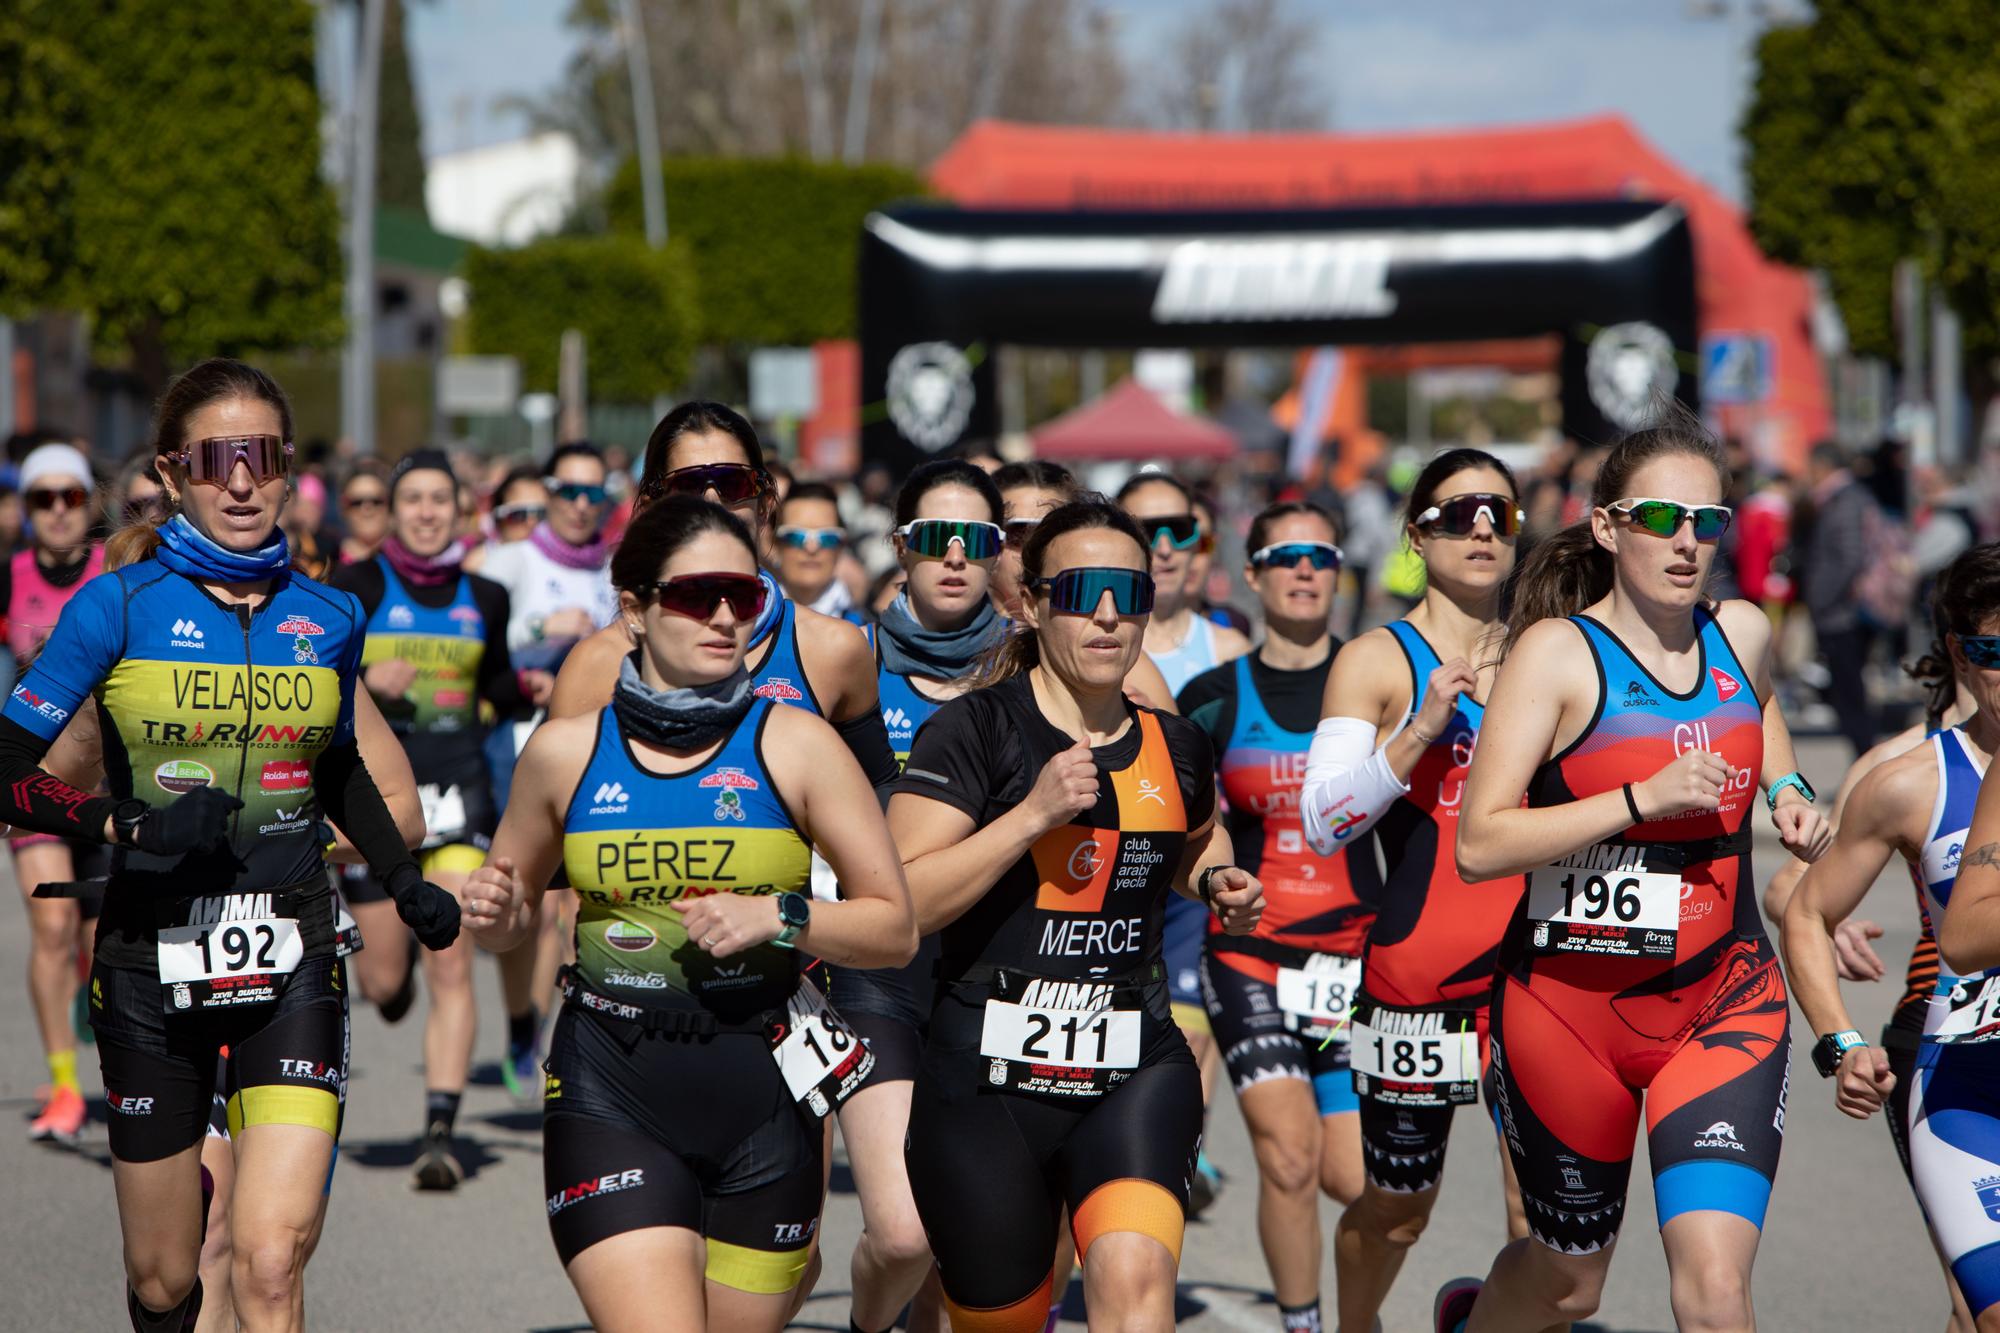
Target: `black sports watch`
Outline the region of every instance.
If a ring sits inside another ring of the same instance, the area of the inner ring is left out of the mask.
[[[1832,1077],[1838,1072],[1842,1058],[1848,1050],[1869,1045],[1861,1033],[1855,1030],[1849,1029],[1822,1036],[1812,1047],[1811,1056],[1814,1065],[1822,1077]]]
[[[111,814],[113,843],[130,848],[136,846],[136,832],[151,814],[152,808],[141,798],[129,798],[118,802],[113,806]]]
[[[1202,901],[1212,912],[1214,908],[1213,890],[1211,883],[1212,876],[1225,867],[1210,866],[1203,869],[1198,876],[1195,885],[1198,895]]]
[[[810,898],[795,892],[786,892],[777,897],[777,908],[782,929],[772,942],[780,947],[793,948],[796,937],[809,925],[810,911]]]

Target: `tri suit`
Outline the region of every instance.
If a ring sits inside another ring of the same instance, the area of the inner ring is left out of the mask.
[[[1732,766],[1719,809],[1650,820],[1537,871],[1503,948],[1504,980],[1494,1001],[1492,1051],[1502,1128],[1519,1178],[1530,1232],[1546,1245],[1575,1254],[1609,1246],[1622,1222],[1635,1134],[1643,1105],[1660,1226],[1691,1210],[1731,1212],[1761,1227],[1781,1144],[1790,1064],[1787,990],[1777,958],[1764,932],[1751,864],[1749,818],[1762,807],[1763,705],[1715,616],[1697,608],[1699,664],[1692,688],[1678,693],[1653,676],[1604,625],[1586,616],[1570,617],[1596,668],[1600,704],[1580,736],[1537,770],[1528,791],[1530,807],[1559,806],[1650,777],[1690,748],[1709,750]]]
[[[1207,1014],[1237,1093],[1271,1077],[1310,1081],[1321,1116],[1358,1110],[1348,1065],[1348,1015],[1361,975],[1361,954],[1382,888],[1372,833],[1351,842],[1326,858],[1306,844],[1299,803],[1307,756],[1338,641],[1319,664],[1299,671],[1272,668],[1254,651],[1193,678],[1179,696],[1182,713],[1207,733],[1215,750],[1236,863],[1261,879],[1265,909],[1255,934],[1231,937],[1211,916],[1201,968]]]
[[[1170,1011],[1161,958],[1161,925],[1190,837],[1208,827],[1215,808],[1213,758],[1206,737],[1186,719],[1130,705],[1130,724],[1116,740],[1093,749],[1102,788],[1097,804],[1040,837],[980,898],[940,932],[939,992],[913,1093],[907,1153],[912,1191],[939,1268],[954,1328],[1038,1331],[1047,1318],[1058,1218],[1067,1206],[1080,1259],[1098,1235],[1125,1230],[1153,1236],[1178,1258],[1202,1115],[1199,1073]],[[1025,674],[943,704],[918,736],[896,793],[942,802],[983,827],[1023,802],[1048,760],[1075,742],[1043,717]]]

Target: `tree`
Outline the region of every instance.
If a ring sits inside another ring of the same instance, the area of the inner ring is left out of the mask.
[[[1918,259],[1964,322],[1967,350],[1988,357],[2000,350],[2000,77],[2000,35],[1984,0],[1820,0],[1807,24],[1772,29],[1759,40],[1756,88],[1741,127],[1753,235],[1777,259],[1827,271],[1856,352],[1893,358],[1897,343],[1891,312],[1892,268],[1901,257]]]
[[[676,242],[657,252],[633,235],[602,237],[554,237],[512,250],[474,249],[467,258],[466,274],[471,290],[469,338],[476,353],[512,355],[520,360],[526,390],[555,391],[560,337],[564,329],[577,328],[585,334],[592,398],[639,403],[679,387],[689,374],[700,312],[693,267],[685,243]]]
[[[50,14],[64,0],[22,0],[14,7],[0,8],[0,313],[19,315],[53,299],[70,262],[73,233],[68,184],[80,145],[83,110],[82,73],[76,51],[51,31]]]
[[[64,301],[90,314],[101,346],[130,348],[135,372],[150,386],[164,381],[168,361],[328,342],[338,333],[340,264],[334,198],[319,174],[319,101],[315,83],[313,9],[302,0],[54,0],[43,7],[41,30],[74,53],[79,137],[63,165],[74,240]]]
[[[1167,39],[1162,71],[1153,88],[1154,119],[1171,128],[1244,131],[1305,130],[1324,128],[1329,113],[1319,73],[1312,68],[1318,54],[1318,30],[1308,18],[1294,14],[1287,0],[1221,0],[1211,7],[1188,16]]]
[[[422,124],[408,58],[404,0],[386,0],[378,108],[377,159],[377,204],[409,210],[429,221],[425,192],[426,172],[422,149]]]

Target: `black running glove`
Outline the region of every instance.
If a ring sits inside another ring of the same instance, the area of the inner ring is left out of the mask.
[[[186,793],[167,805],[149,811],[133,830],[132,845],[138,850],[154,856],[175,857],[214,846],[227,838],[230,819],[245,803],[218,787],[204,785]]]
[[[461,913],[459,904],[454,896],[436,885],[425,881],[418,866],[413,861],[403,861],[393,868],[384,881],[384,887],[394,900],[401,920],[411,928],[420,942],[431,951],[439,951],[451,946],[459,933]]]

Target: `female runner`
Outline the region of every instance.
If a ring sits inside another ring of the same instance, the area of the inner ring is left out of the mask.
[[[1707,603],[1702,589],[1731,511],[1720,502],[1728,473],[1719,446],[1694,422],[1678,421],[1628,436],[1603,460],[1588,520],[1545,539],[1522,573],[1509,623],[1509,646],[1465,792],[1456,859],[1468,881],[1528,873],[1530,886],[1503,945],[1490,1046],[1501,1125],[1522,1191],[1530,1235],[1502,1250],[1469,1318],[1473,1332],[1539,1329],[1595,1311],[1621,1221],[1641,1105],[1676,1318],[1683,1327],[1751,1328],[1750,1274],[1780,1147],[1789,1050],[1786,987],[1757,910],[1747,828],[1754,801],[1766,800],[1785,847],[1811,862],[1824,850],[1829,832],[1793,762],[1791,742],[1769,686],[1770,621],[1749,602]],[[1455,1328],[1473,1292],[1456,1285],[1440,1294],[1438,1327]]]
[[[802,972],[809,956],[853,967],[897,967],[911,958],[917,937],[894,846],[861,769],[824,720],[757,695],[744,664],[753,625],[768,598],[748,530],[724,508],[689,496],[668,496],[635,518],[612,562],[623,621],[642,626],[609,708],[545,723],[525,747],[491,859],[467,883],[471,933],[495,949],[524,938],[544,887],[560,865],[578,894],[577,965],[563,973],[564,1002],[546,1069],[544,1170],[552,1238],[595,1328],[608,1330],[779,1329],[805,1298],[823,1192],[823,1118],[865,1079],[873,1058]],[[816,904],[805,896],[815,847],[837,868],[843,899]]]
[[[1159,932],[1169,893],[1199,897],[1237,934],[1254,929],[1262,907],[1258,880],[1232,865],[1229,835],[1214,822],[1213,758],[1205,737],[1187,721],[1130,705],[1120,687],[1137,656],[1154,593],[1143,537],[1122,510],[1099,499],[1067,504],[1044,517],[1023,550],[1023,629],[1007,640],[983,686],[945,704],[918,735],[889,812],[924,931],[941,930],[938,997],[911,1104],[909,1175],[956,1329],[1038,1331],[1048,1319],[1057,1224],[1066,1205],[1096,1319],[1123,1327],[1169,1328],[1187,1198],[1201,1118],[1199,1075],[1168,1008]]]
[[[278,522],[286,497],[291,422],[283,392],[260,370],[218,358],[190,369],[163,396],[154,430],[162,475],[181,512],[154,533],[154,556],[86,583],[0,716],[0,819],[24,828],[84,835],[116,847],[91,983],[92,1012],[107,1095],[132,1326],[177,1331],[200,1313],[201,1161],[220,1046],[230,1047],[229,1125],[238,1145],[232,1285],[238,1319],[246,1330],[303,1328],[302,1261],[331,1165],[346,1067],[346,996],[319,827],[322,814],[350,835],[429,948],[447,947],[458,931],[457,902],[422,878],[354,743],[353,700],[362,641],[359,610],[350,599],[290,573]],[[65,722],[92,693],[113,740],[112,796],[91,797],[38,767]]]
[[[1435,1207],[1456,1105],[1473,1103],[1486,1063],[1488,1004],[1500,942],[1522,888],[1518,875],[1487,884],[1465,880],[1452,860],[1467,766],[1477,746],[1501,636],[1500,599],[1514,564],[1521,523],[1513,475],[1502,461],[1479,450],[1453,448],[1434,457],[1411,485],[1406,538],[1426,571],[1424,598],[1406,617],[1354,639],[1335,659],[1303,783],[1304,828],[1317,851],[1332,854],[1374,830],[1389,870],[1363,956],[1358,988],[1369,1033],[1350,1033],[1364,1176],[1359,1195],[1338,1222],[1335,1250],[1341,1328],[1369,1328]],[[1510,1235],[1522,1234],[1517,1191],[1502,1163]],[[1413,1043],[1371,1034],[1454,1034]]]
[[[911,474],[896,498],[894,544],[907,580],[904,594],[887,608],[872,631],[877,654],[880,707],[899,764],[907,759],[916,733],[944,702],[963,691],[978,657],[1000,639],[1005,628],[988,595],[989,573],[1001,549],[1000,498],[987,474],[972,463],[954,459],[925,463]],[[864,1228],[853,1254],[851,1324],[864,1333],[888,1329],[924,1283],[932,1259],[911,1194],[903,1153],[911,1094],[932,999],[935,938],[927,936],[908,966],[891,970],[837,969],[832,984],[832,1000],[867,1042],[876,1058],[874,1072],[839,1115],[862,1208]],[[936,1302],[930,1301],[912,1327],[937,1327]]]
[[[1211,924],[1201,969],[1207,1011],[1249,1129],[1260,1178],[1258,1229],[1285,1328],[1313,1333],[1319,1329],[1320,1191],[1350,1205],[1361,1189],[1361,1144],[1348,1062],[1346,1019],[1360,971],[1360,955],[1381,886],[1372,838],[1351,839],[1326,858],[1306,846],[1298,801],[1306,762],[1338,643],[1327,631],[1341,559],[1333,518],[1317,505],[1293,501],[1266,507],[1249,525],[1247,579],[1263,605],[1266,638],[1252,653],[1195,677],[1180,694],[1185,715],[1211,737],[1228,806],[1228,828],[1243,867],[1263,880],[1268,905],[1255,935],[1232,937]]]

